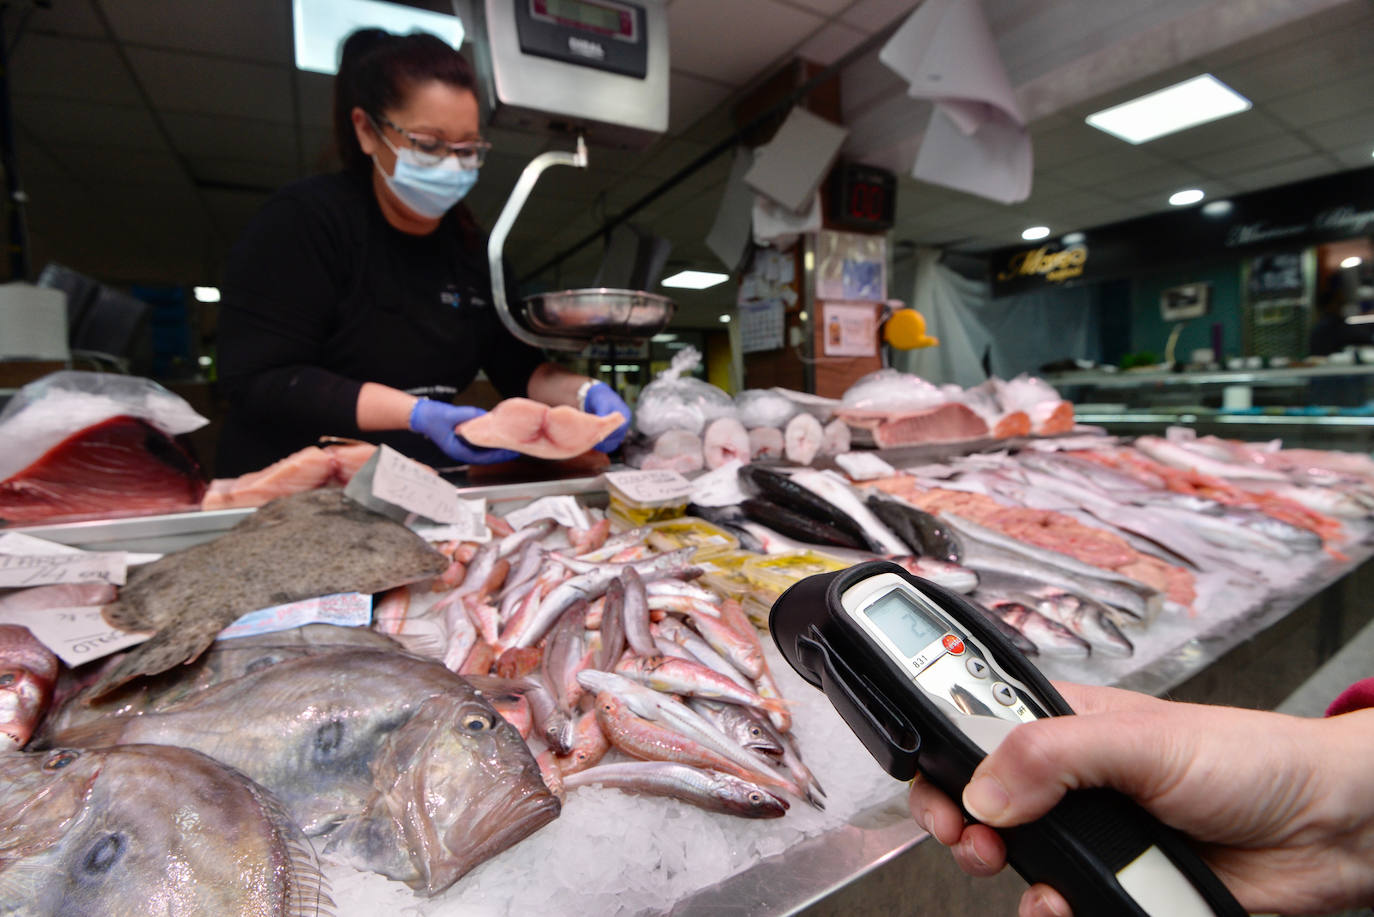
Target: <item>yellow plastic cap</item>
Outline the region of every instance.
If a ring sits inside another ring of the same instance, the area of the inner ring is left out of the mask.
[[[885,342],[899,350],[909,350],[939,345],[938,338],[926,334],[926,326],[924,318],[919,311],[909,308],[903,308],[895,311],[885,323],[883,333]]]

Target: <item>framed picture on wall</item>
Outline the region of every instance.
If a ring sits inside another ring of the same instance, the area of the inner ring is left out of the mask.
[[[1201,317],[1207,313],[1210,299],[1210,283],[1189,283],[1162,290],[1160,297],[1160,309],[1163,320],[1167,322],[1181,321]]]

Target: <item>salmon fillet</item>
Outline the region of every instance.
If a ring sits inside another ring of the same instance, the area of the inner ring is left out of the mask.
[[[261,470],[230,479],[217,479],[212,482],[202,502],[202,510],[259,507],[277,498],[332,485],[346,485],[378,448],[373,444],[359,443],[324,447],[309,446]]]
[[[586,413],[569,406],[551,407],[529,399],[515,398],[502,401],[490,412],[459,425],[456,432],[474,446],[509,449],[531,457],[547,459],[565,459],[580,455],[591,449],[623,424],[626,419],[618,412],[602,417]]]

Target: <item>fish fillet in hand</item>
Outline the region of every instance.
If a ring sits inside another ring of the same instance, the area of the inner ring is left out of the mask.
[[[580,411],[570,406],[551,407],[526,398],[512,398],[500,402],[492,411],[459,425],[456,432],[473,446],[507,449],[538,458],[551,459],[565,459],[579,455],[593,448],[625,422],[625,418],[617,412],[602,417]]]

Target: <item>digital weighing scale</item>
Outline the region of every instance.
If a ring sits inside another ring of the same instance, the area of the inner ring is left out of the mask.
[[[769,626],[779,650],[798,674],[825,694],[875,759],[894,777],[907,781],[919,773],[957,802],[978,763],[1020,723],[1074,713],[1041,673],[962,597],[916,577],[891,562],[877,561],[801,580],[781,595],[772,607]],[[1043,882],[1059,890],[1079,917],[1243,917],[1246,913],[1184,839],[1120,793],[1105,789],[1071,790],[1052,811],[1035,822],[999,831],[1005,841],[1010,864],[1030,883]]]
[[[525,167],[493,229],[487,245],[494,304],[504,325],[518,339],[544,349],[580,351],[594,341],[639,342],[663,330],[674,313],[674,303],[664,296],[643,291],[598,288],[565,290],[526,297],[515,309],[507,300],[502,258],[505,240],[541,173],[552,166],[587,167],[587,142],[636,150],[647,146],[666,130],[668,121],[668,27],[664,0],[473,0],[476,25],[475,53],[482,76],[483,104],[491,124],[545,133],[576,135],[576,152],[549,151],[539,155]]]

